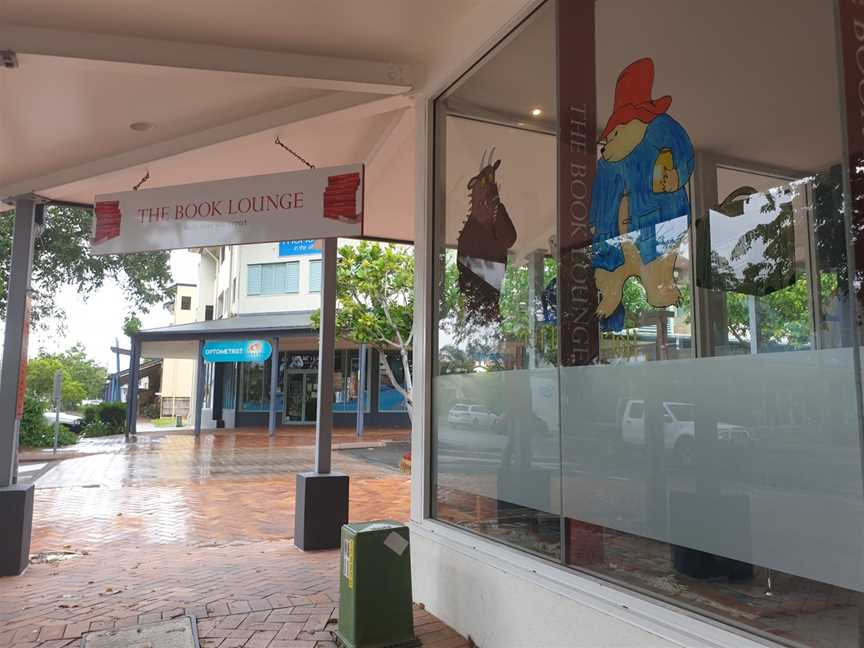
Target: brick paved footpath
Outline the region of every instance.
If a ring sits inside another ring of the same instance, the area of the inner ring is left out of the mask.
[[[33,552],[71,552],[69,559],[34,562],[22,576],[0,579],[0,648],[56,648],[80,645],[80,635],[87,631],[156,621],[187,613],[196,616],[203,648],[322,648],[335,646],[332,634],[338,613],[338,551],[302,552],[292,546],[294,471],[308,468],[312,449],[303,446],[303,438],[267,440],[256,434],[206,434],[198,443],[186,436],[146,439],[130,447],[114,443],[93,454],[62,462],[37,482]],[[351,473],[351,520],[407,518],[409,480],[404,475],[336,452],[333,468]],[[462,648],[469,643],[422,609],[415,609],[415,627],[425,647]]]

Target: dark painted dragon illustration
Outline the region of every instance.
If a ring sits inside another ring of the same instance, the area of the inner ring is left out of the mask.
[[[480,172],[470,180],[467,186],[470,192],[470,213],[458,237],[457,247],[458,283],[464,302],[466,321],[475,325],[483,326],[500,322],[499,297],[506,267],[508,250],[516,243],[517,233],[505,207],[501,201],[495,175],[501,163],[500,159],[493,161],[494,147],[487,162],[485,152],[481,161]]]

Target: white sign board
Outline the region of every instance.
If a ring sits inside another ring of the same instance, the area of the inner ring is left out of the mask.
[[[364,166],[358,164],[343,166],[238,178],[101,195],[95,196],[92,254],[116,254],[218,245],[254,243],[287,240],[362,236],[363,214]]]

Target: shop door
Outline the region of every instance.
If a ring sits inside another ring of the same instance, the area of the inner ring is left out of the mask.
[[[304,374],[300,373],[288,373],[286,377],[285,385],[285,401],[284,422],[300,423],[304,421],[304,415],[305,411],[304,402],[305,398],[304,379]]]
[[[316,420],[317,408],[317,373],[299,372],[289,372],[286,377],[285,386],[285,408],[283,417],[285,423],[312,423]]]
[[[305,422],[316,422],[317,410],[318,380],[317,373],[305,374]]]

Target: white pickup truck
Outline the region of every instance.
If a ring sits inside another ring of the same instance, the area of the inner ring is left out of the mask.
[[[665,449],[673,451],[679,462],[686,464],[693,463],[695,447],[695,404],[680,402],[663,402],[664,434]],[[645,446],[645,403],[641,400],[629,400],[626,404],[621,422],[623,442]],[[751,436],[747,429],[733,424],[718,422],[717,427],[718,441],[740,446],[751,444]]]

